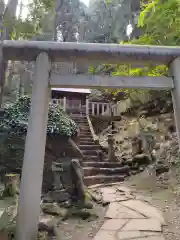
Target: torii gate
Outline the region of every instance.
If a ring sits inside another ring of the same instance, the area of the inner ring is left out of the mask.
[[[20,190],[20,195],[17,220],[17,227],[16,240],[35,240],[37,236],[38,224],[40,210],[41,190],[45,150],[46,135],[46,131],[48,116],[49,91],[50,87],[61,87],[94,88],[98,87],[115,88],[141,88],[166,89],[172,91],[174,110],[179,145],[180,147],[180,47],[145,46],[129,45],[105,44],[69,43],[43,42],[22,41],[4,41],[3,46],[3,55],[6,60],[13,60],[36,61],[36,65],[35,74],[32,91],[32,100],[28,126],[24,157]],[[79,61],[82,62],[121,63],[162,64],[168,65],[170,69],[170,77],[120,77],[80,75],[61,76],[61,77],[51,74],[51,62],[56,62],[67,61],[75,62]]]

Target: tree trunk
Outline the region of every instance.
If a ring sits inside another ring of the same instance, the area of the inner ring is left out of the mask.
[[[4,28],[3,21],[4,11],[5,9],[4,0],[0,0],[0,109],[2,104],[2,98],[3,90],[2,88],[4,80],[3,79],[3,53],[2,51],[3,39],[4,41],[3,36],[3,32]]]
[[[18,0],[9,0],[7,5],[6,8],[4,7],[3,0],[1,0],[0,4],[0,8],[2,7],[2,9],[0,9],[0,28],[1,32],[0,47],[0,107],[4,106],[3,105],[3,97],[5,80],[5,76],[7,65],[7,61],[6,63],[3,59],[2,47],[4,39],[5,40],[10,40],[11,38],[11,34],[13,30],[13,27],[14,21],[16,17],[16,11],[18,3]],[[4,27],[4,20],[7,21],[8,25],[9,26]]]

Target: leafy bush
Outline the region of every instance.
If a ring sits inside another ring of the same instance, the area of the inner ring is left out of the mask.
[[[22,96],[24,97],[19,98],[15,103],[7,105],[4,110],[5,110],[5,113],[3,121],[1,121],[0,128],[0,132],[2,132],[7,133],[11,135],[22,136],[26,134],[28,125],[28,119],[31,101],[30,97],[26,96]],[[47,134],[50,135],[56,135],[70,137],[74,136],[77,132],[77,126],[75,122],[69,118],[69,117],[60,107],[49,104],[48,124],[47,129]]]

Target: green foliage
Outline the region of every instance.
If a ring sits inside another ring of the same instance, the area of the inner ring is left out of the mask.
[[[139,27],[143,27],[145,23],[145,20],[146,18],[149,14],[150,13],[154,11],[157,4],[158,4],[159,0],[153,0],[152,2],[148,2],[145,6],[144,4],[144,9],[141,13],[139,19],[138,25]]]
[[[167,1],[159,0],[154,0],[153,3],[147,3],[144,8],[140,15],[139,22],[139,27],[143,27],[143,29],[144,35],[137,40],[131,42],[131,43],[142,44],[166,45],[175,46],[180,44],[180,1],[178,0],[165,0]]]
[[[130,100],[130,108],[135,110],[136,111],[143,106],[143,104],[156,99],[169,99],[169,96],[170,92],[168,91],[157,91],[149,89],[118,89],[120,88],[114,89],[104,89],[100,88],[101,95],[102,99],[103,99],[109,102],[111,108],[116,102],[128,99]],[[90,73],[103,73],[116,76],[126,76],[124,77],[132,76],[136,77],[141,76],[141,77],[146,76],[168,76],[168,67],[164,65],[154,66],[147,66],[143,68],[131,68],[131,66],[126,64],[122,65],[117,65],[105,64],[91,69]],[[99,70],[101,71],[96,71]],[[129,108],[129,103],[128,106]]]
[[[17,136],[22,136],[26,134],[28,125],[28,119],[30,107],[30,103],[31,103],[30,99],[28,96],[24,96],[20,98],[16,101],[16,102],[5,107],[5,119],[1,122],[0,127],[0,131],[6,133]],[[75,122],[69,118],[66,114],[60,107],[49,104],[49,112],[48,119],[47,134],[57,135],[69,137],[74,136],[77,132],[77,126]]]
[[[165,1],[161,0],[141,0],[141,12],[139,20],[138,27],[143,28],[143,35],[138,38],[125,43],[131,44],[150,45],[179,45],[180,41],[180,0],[169,0]],[[123,64],[125,65],[117,65],[112,67],[112,65],[103,65],[97,69],[106,74],[118,76],[168,76],[168,70],[167,66],[162,65],[158,66],[150,66],[139,68],[131,68],[131,66]],[[113,93],[124,92],[126,97],[131,99],[132,104],[137,103],[141,104],[145,100],[151,100],[158,97],[155,91],[150,90],[143,90],[121,89],[116,89],[115,91],[109,90],[113,95]],[[158,92],[158,96],[160,96],[165,99],[169,93],[168,91],[162,91]],[[121,42],[122,45],[126,42]]]

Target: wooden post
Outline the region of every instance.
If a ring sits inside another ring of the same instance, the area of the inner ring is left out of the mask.
[[[95,114],[95,103],[92,102],[92,116],[96,115]]]
[[[99,108],[100,104],[98,102],[97,104],[97,115],[99,115]]]
[[[86,115],[89,115],[89,100],[87,96],[86,99]]]
[[[103,102],[102,106],[102,110],[101,115],[103,115],[105,111],[105,104]]]
[[[63,108],[65,112],[66,110],[66,97],[64,97],[63,100]]]
[[[174,89],[172,91],[172,95],[173,105],[175,120],[176,124],[177,138],[178,136],[179,149],[180,147],[180,58],[176,58],[171,64],[170,69],[170,73],[173,78],[174,82]]]
[[[113,136],[114,135],[110,134],[108,136],[108,161],[110,162],[114,162],[115,160],[115,154],[114,145],[113,147],[114,141]]]
[[[16,237],[17,240],[33,240],[37,238],[38,226],[40,211],[41,192],[43,171],[45,150],[46,137],[48,114],[49,90],[49,80],[50,64],[48,56],[46,53],[40,53],[37,57],[36,62],[35,77],[33,82],[32,93],[32,100],[30,114],[28,124],[28,128],[26,140],[24,158],[21,181],[17,220]]]

